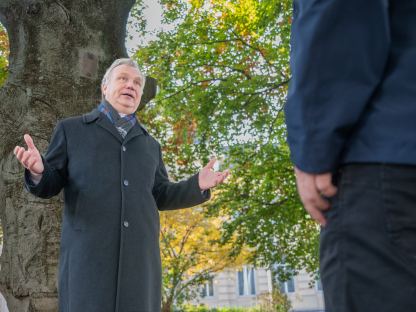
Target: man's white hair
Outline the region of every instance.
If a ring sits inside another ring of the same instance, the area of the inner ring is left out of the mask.
[[[138,70],[141,81],[141,91],[143,91],[146,79],[145,78],[139,67],[135,61],[129,58],[119,58],[121,59],[116,59],[106,71],[103,77],[101,85],[106,85],[108,82],[112,73],[113,69],[121,65],[126,65],[134,68]],[[102,95],[103,97],[104,99],[104,95]]]

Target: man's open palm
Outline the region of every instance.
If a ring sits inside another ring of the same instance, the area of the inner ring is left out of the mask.
[[[199,185],[201,189],[202,190],[206,190],[216,186],[219,184],[223,183],[223,182],[229,174],[229,171],[227,170],[223,172],[215,172],[213,169],[216,159],[214,158],[209,161],[209,162],[199,173]]]
[[[24,147],[16,146],[14,150],[14,153],[19,162],[34,175],[39,175],[43,173],[44,167],[42,159],[40,154],[38,150],[34,144],[32,139],[30,135],[24,134],[24,139],[27,145],[27,151]]]

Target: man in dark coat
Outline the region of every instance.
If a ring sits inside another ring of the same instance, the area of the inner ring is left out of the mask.
[[[160,312],[161,300],[161,266],[159,246],[159,219],[158,210],[176,209],[197,205],[209,199],[209,189],[224,181],[229,172],[216,172],[212,170],[214,159],[197,174],[184,181],[177,183],[170,182],[162,159],[161,147],[136,120],[135,113],[140,102],[145,80],[136,63],[129,59],[119,59],[113,63],[104,76],[102,86],[103,101],[98,108],[85,115],[66,119],[58,123],[45,156],[41,156],[29,135],[24,136],[28,149],[17,146],[14,151],[17,158],[25,168],[25,181],[27,189],[33,194],[42,198],[49,198],[59,193],[63,188],[65,202],[61,242],[59,280],[59,308],[61,312]]]
[[[327,312],[416,312],[416,16],[416,0],[295,0],[292,29],[291,67],[293,76],[290,84],[287,104],[285,108],[289,143],[295,168],[299,194],[307,212],[323,226],[321,233],[321,275]]]

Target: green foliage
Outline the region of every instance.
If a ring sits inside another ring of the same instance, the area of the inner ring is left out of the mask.
[[[0,86],[4,83],[7,78],[8,68],[9,43],[7,33],[4,27],[0,23]]]
[[[287,312],[291,311],[292,306],[291,303],[286,294],[282,294],[278,289],[276,289],[271,293],[266,293],[259,296],[260,305],[259,306],[259,312]]]
[[[141,38],[145,36],[146,32],[147,21],[144,15],[143,11],[147,6],[143,4],[143,0],[136,0],[136,1],[132,8],[130,12],[130,15],[135,18],[129,18],[127,24],[127,35],[129,40],[133,40],[133,37],[137,37]]]
[[[175,312],[259,312],[261,311],[256,308],[239,308],[235,307],[225,308],[210,308],[206,306],[202,305],[198,306],[187,305],[182,308],[183,309],[175,310]]]
[[[204,305],[197,306],[188,304],[189,305],[184,305],[180,308],[174,309],[174,312],[287,312],[291,311],[292,307],[290,302],[287,296],[276,290],[271,293],[265,293],[258,296],[259,305],[254,307],[247,308],[239,307],[230,307],[214,308],[210,308]]]
[[[222,158],[222,168],[232,168],[229,183],[218,188],[213,199],[208,204],[210,216],[220,216],[223,244],[233,240],[233,253],[238,254],[244,246],[252,251],[252,262],[269,267],[276,263],[284,263],[293,273],[303,268],[311,272],[317,271],[318,228],[305,213],[298,198],[287,146],[283,112],[289,78],[289,47],[292,0],[268,1],[246,0],[161,0],[165,10],[164,22],[176,25],[173,30],[159,33],[158,38],[136,52],[135,57],[148,74],[158,79],[161,92],[140,117],[149,127],[165,148],[164,155],[172,176],[179,178],[196,171],[201,163],[197,160],[207,161],[212,154]]]
[[[191,305],[186,305],[179,309],[175,309],[174,312],[290,312],[291,306],[286,296],[279,294],[274,295],[275,297],[268,299],[271,303],[273,300],[273,303],[265,304],[263,302],[260,306],[248,308],[232,307],[214,308],[210,308],[204,305],[195,306]],[[270,297],[270,294],[265,294],[265,296]]]

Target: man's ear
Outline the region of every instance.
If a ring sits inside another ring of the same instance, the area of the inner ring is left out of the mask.
[[[105,96],[106,95],[107,85],[103,85],[105,84],[101,85],[101,90],[103,95]]]

